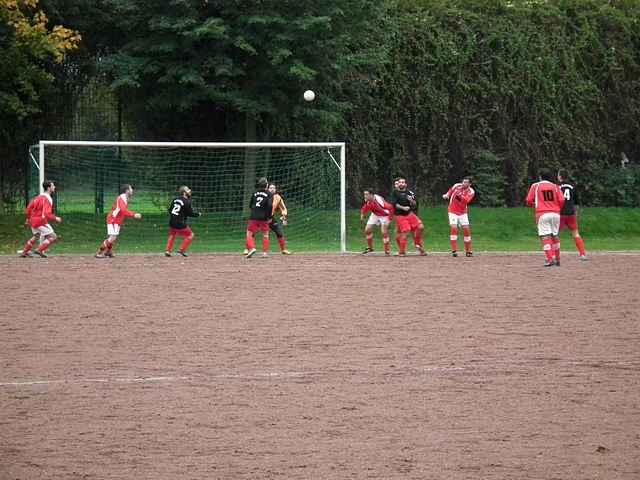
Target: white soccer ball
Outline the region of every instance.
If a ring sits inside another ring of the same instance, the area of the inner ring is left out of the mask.
[[[311,90],[306,90],[304,93],[304,99],[308,102],[310,102],[314,100],[315,98],[315,93]]]

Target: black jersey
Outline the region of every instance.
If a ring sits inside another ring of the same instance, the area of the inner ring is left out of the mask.
[[[269,191],[256,191],[252,196],[250,206],[251,209],[250,220],[259,220],[264,221],[269,220],[272,216],[273,200],[273,196]]]
[[[390,202],[393,206],[395,210],[395,215],[404,216],[409,215],[410,212],[417,213],[418,208],[418,204],[415,197],[415,193],[407,189],[405,190],[399,190],[395,189],[392,193],[390,197]],[[410,207],[409,211],[402,210],[397,208],[396,204],[407,207],[406,206]]]
[[[574,215],[576,214],[576,207],[578,203],[577,193],[573,185],[566,183],[560,184],[560,188],[563,194],[565,201],[560,213],[567,216]]]
[[[184,196],[180,196],[173,199],[169,207],[169,225],[175,229],[182,229],[187,227],[187,217],[197,217],[201,214],[193,211],[190,198]]]

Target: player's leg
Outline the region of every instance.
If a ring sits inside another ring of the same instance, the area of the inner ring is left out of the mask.
[[[165,256],[171,256],[171,254],[177,234],[176,230],[170,227],[165,251]]]
[[[585,245],[583,240],[579,232],[576,215],[571,215],[573,216],[563,217],[564,222],[571,232],[574,242],[579,253],[579,258],[582,260],[586,260],[586,256]]]
[[[540,216],[538,220],[538,234],[541,240],[542,248],[545,255],[545,266],[550,266],[555,265],[553,247],[554,241],[553,237],[554,233],[551,222],[552,214],[547,213]]]
[[[365,249],[362,253],[365,254],[375,251],[373,249],[373,231],[374,225],[369,223],[365,226],[364,232],[366,240],[367,245]]]
[[[31,251],[33,247],[38,240],[40,236],[39,230],[32,228],[32,237],[26,241],[21,252],[19,252],[22,257],[31,257]]]
[[[384,251],[386,255],[390,255],[391,251],[390,243],[389,230],[389,220],[382,222],[380,226],[381,228],[381,232],[383,243]]]
[[[195,235],[194,234],[190,227],[187,226],[176,233],[184,238],[183,239],[179,248],[178,253],[183,256],[188,256],[186,251],[192,242]]]
[[[468,218],[468,214],[460,215],[460,224],[463,230],[463,238],[465,250],[465,255],[470,258],[473,255],[472,250],[472,244],[470,223]]]
[[[407,238],[407,234],[411,229],[407,216],[396,216],[396,241],[398,245],[398,256],[406,256],[406,250],[408,241]]]
[[[53,230],[50,234],[46,235],[40,245],[36,251],[37,254],[41,256],[46,256],[45,251],[57,240],[57,236]]]
[[[457,243],[458,235],[458,216],[452,213],[448,213],[449,222],[450,228],[450,238],[451,254],[454,258],[458,256],[457,249],[458,251],[458,241]]]
[[[40,239],[41,239],[39,247],[33,252],[43,258],[47,256],[45,252],[49,247],[49,246],[56,241],[57,237],[52,227],[48,224],[37,228],[40,234]]]
[[[269,251],[270,242],[269,239],[269,226],[267,220],[260,225],[260,231],[261,229],[263,235],[262,238],[262,242],[263,256],[264,256],[268,255]]]
[[[284,234],[284,229],[283,224],[277,221],[274,221],[269,224],[269,229],[275,233],[280,249],[283,254],[288,254],[292,253],[286,248],[286,242]]]
[[[587,259],[586,255],[586,251],[584,242],[580,234],[578,229],[576,228],[572,233],[577,250],[578,248],[579,256],[580,260],[585,260]]]
[[[413,234],[414,242],[415,247],[418,249],[420,255],[422,256],[426,255],[423,239],[424,226],[421,220],[414,213],[411,221],[411,225]]]
[[[559,235],[560,229],[560,214],[553,213],[549,215],[548,213],[551,233],[552,248],[554,260],[556,265],[560,267],[560,239]]]
[[[245,245],[247,252],[246,257],[251,258],[256,252],[254,235],[257,230],[256,220],[249,220],[247,227],[246,234],[246,241]]]
[[[113,255],[112,250],[114,245],[118,238],[120,230],[120,225],[116,224],[107,224],[107,237],[100,245],[96,254],[96,258],[100,258],[109,257]]]

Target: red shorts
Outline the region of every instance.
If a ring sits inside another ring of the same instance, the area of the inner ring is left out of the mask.
[[[169,228],[169,234],[173,236],[175,236],[175,235],[184,237],[191,236],[193,233],[190,227],[188,225],[187,227],[180,229],[176,229],[172,227]]]
[[[396,223],[398,232],[403,233],[416,230],[421,223],[420,219],[412,212],[407,215],[396,215]]]
[[[258,231],[264,232],[268,232],[269,230],[269,225],[270,221],[268,220],[249,220],[247,228],[247,231],[254,233]]]
[[[569,230],[573,231],[577,230],[577,216],[575,215],[561,215],[560,221],[560,225],[559,229],[562,230],[566,226]]]

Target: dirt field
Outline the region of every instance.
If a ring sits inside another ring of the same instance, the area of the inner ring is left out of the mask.
[[[541,255],[482,255],[472,259],[440,257],[295,256],[247,259],[237,256],[194,256],[188,259],[125,255],[111,260],[59,256],[44,260],[0,257],[2,304],[0,312],[0,480],[9,479],[459,479],[639,479],[640,468],[640,255],[596,255],[585,264],[566,254],[561,268],[543,268]]]

